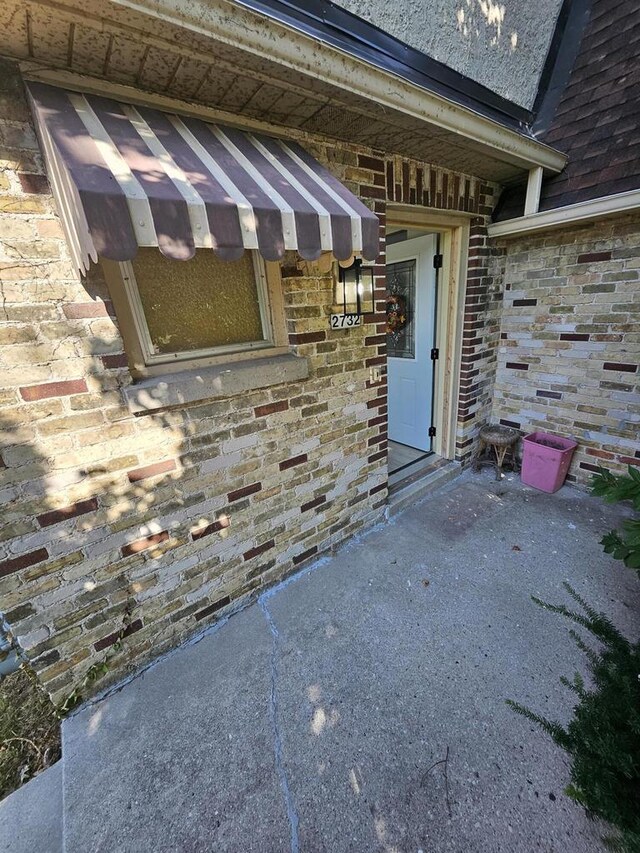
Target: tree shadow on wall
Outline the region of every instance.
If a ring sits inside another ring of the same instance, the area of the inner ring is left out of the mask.
[[[179,625],[183,596],[195,587],[189,580],[197,569],[168,571],[168,551],[196,540],[195,531],[215,521],[218,501],[201,487],[192,492],[191,438],[199,426],[185,411],[165,410],[135,418],[125,406],[121,388],[132,381],[127,367],[123,367],[122,343],[115,318],[108,312],[94,319],[71,319],[78,311],[35,325],[35,334],[10,349],[17,364],[29,365],[31,379],[4,390],[0,441],[3,511],[0,523],[0,601],[6,627],[54,699],[60,701],[79,688],[85,696],[126,671],[128,659],[139,663],[182,638],[198,624]],[[96,267],[83,283],[93,306],[110,306],[109,295]],[[200,579],[203,592],[214,598],[222,568],[204,568]],[[47,390],[47,383],[78,380],[80,384]],[[1,312],[6,320],[15,317],[5,298]],[[224,525],[208,542],[230,533]],[[150,623],[167,614],[160,631]]]

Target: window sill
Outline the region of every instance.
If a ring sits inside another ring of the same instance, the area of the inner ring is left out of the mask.
[[[123,389],[124,398],[131,413],[138,415],[161,409],[238,395],[250,391],[284,383],[301,381],[309,376],[308,360],[288,353],[272,356],[210,366],[145,379]]]

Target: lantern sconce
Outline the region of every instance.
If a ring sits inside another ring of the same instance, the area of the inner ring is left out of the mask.
[[[338,274],[334,276],[334,307],[342,310],[345,315],[355,315],[359,317],[363,314],[374,312],[374,281],[373,266],[364,266],[361,258],[357,258],[338,263]]]

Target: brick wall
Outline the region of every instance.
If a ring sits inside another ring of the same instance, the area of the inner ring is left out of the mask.
[[[329,277],[300,274],[293,256],[284,260],[282,282],[291,350],[309,359],[310,377],[305,381],[134,418],[124,406],[120,389],[131,382],[116,317],[99,267],[80,283],[72,270],[15,65],[2,61],[0,80],[0,273],[2,280],[0,342],[2,447],[0,469],[3,510],[0,532],[0,598],[8,623],[50,692],[58,701],[81,683],[89,668],[111,654],[108,679],[114,679],[256,594],[260,589],[310,561],[382,516],[386,499],[386,381],[370,382],[370,367],[385,363],[384,251],[376,268],[376,313],[359,329],[332,333],[328,326],[333,287]],[[461,456],[469,453],[468,437],[489,399],[487,379],[476,375],[494,358],[495,321],[483,328],[481,317],[491,309],[485,226],[494,187],[429,166],[303,137],[304,145],[377,211],[384,227],[386,203],[397,201],[468,211],[473,217],[473,285],[468,296],[469,322],[478,324],[465,346],[464,362],[472,385],[465,386],[460,428]]]
[[[469,214],[470,234],[456,434],[456,459],[464,464],[472,460],[478,428],[489,419],[491,411],[502,305],[502,286],[493,269],[495,257],[501,254],[500,250],[491,244],[487,234],[487,225],[499,193],[499,187],[465,175],[453,173],[435,166],[379,153],[364,153],[342,146],[336,147],[305,141],[306,148],[323,162],[355,193],[365,199],[373,199],[372,207],[385,225],[388,204],[398,203]],[[384,255],[380,255],[376,269],[381,296],[377,309],[380,313],[378,335],[384,334]],[[379,356],[386,355],[385,341],[380,339]]]
[[[579,443],[568,478],[585,483],[600,464],[618,473],[629,465],[640,465],[640,218],[635,214],[578,228],[505,241],[495,248],[490,273],[505,287],[493,412],[494,419],[527,432],[539,429],[577,438]]]
[[[478,212],[485,215],[476,217],[471,222],[467,284],[465,300],[456,445],[456,458],[466,464],[473,458],[478,428],[490,420],[500,331],[500,322],[502,307],[502,288],[499,278],[491,274],[491,266],[500,252],[488,241],[484,216],[491,215],[492,187],[482,186]]]

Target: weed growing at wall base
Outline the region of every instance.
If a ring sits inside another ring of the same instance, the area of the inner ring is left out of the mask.
[[[535,603],[547,610],[563,615],[587,630],[603,644],[603,650],[598,652],[588,646],[574,629],[569,634],[586,656],[593,683],[592,689],[587,690],[582,677],[576,673],[572,681],[564,677],[560,680],[578,697],[573,719],[566,728],[537,714],[513,700],[506,701],[515,711],[538,724],[572,757],[571,782],[565,792],[594,816],[607,821],[618,830],[618,834],[606,840],[609,848],[627,853],[640,853],[640,643],[631,644],[605,616],[591,608],[568,583],[565,587],[583,612],[572,611],[564,605],[552,605],[535,598]]]

